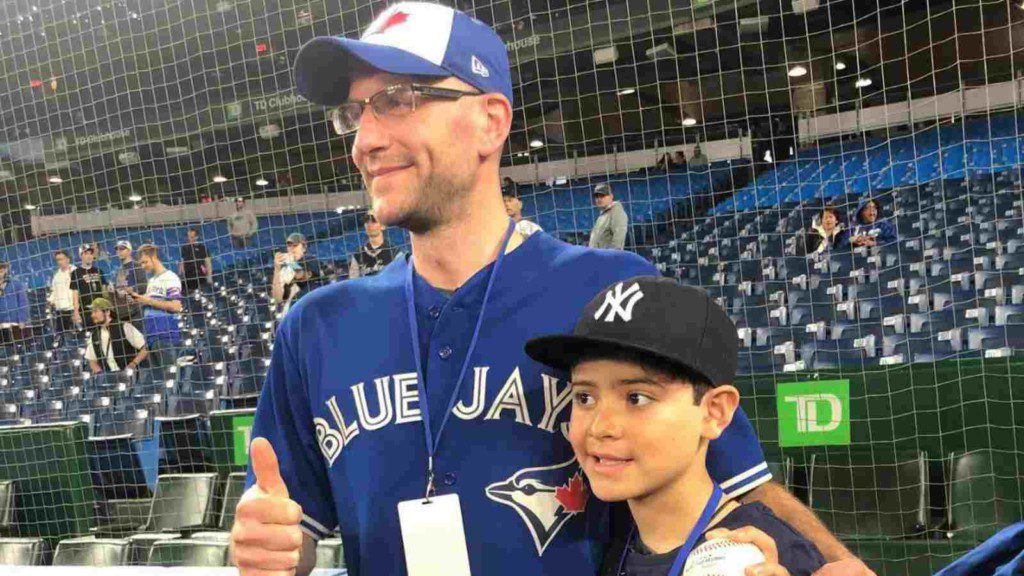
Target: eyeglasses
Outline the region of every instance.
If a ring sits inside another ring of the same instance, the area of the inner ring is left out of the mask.
[[[368,104],[377,119],[409,116],[416,109],[422,98],[457,100],[465,96],[474,96],[480,93],[416,84],[402,84],[389,86],[361,101],[346,102],[331,110],[329,116],[334,132],[338,135],[343,135],[356,131],[359,127],[365,110]]]

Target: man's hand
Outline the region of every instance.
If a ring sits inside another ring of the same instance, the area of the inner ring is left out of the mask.
[[[76,312],[73,312],[72,320],[73,318],[73,323],[77,325],[81,325],[82,323],[82,318],[79,312],[75,311]]]
[[[812,576],[875,576],[877,575],[858,558],[848,558],[827,564],[815,572]]]
[[[284,253],[275,253],[274,257],[274,261],[275,267],[280,267],[284,265],[287,260],[288,254]]]
[[[790,576],[788,570],[779,563],[777,547],[774,539],[762,531],[751,526],[746,526],[735,530],[721,528],[709,531],[706,536],[707,540],[720,539],[726,539],[736,542],[753,544],[761,551],[765,558],[765,562],[745,567],[744,576]]]
[[[255,438],[251,444],[250,453],[256,484],[246,491],[237,505],[235,521],[231,533],[233,560],[242,576],[293,576],[299,566],[304,534],[298,526],[302,516],[301,507],[289,498],[288,490],[280,474],[278,460],[270,443],[265,438]]]

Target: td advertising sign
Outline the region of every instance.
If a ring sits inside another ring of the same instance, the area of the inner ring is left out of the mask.
[[[820,446],[825,445],[846,445],[850,444],[849,380],[830,380],[787,383],[777,384],[777,404],[780,447]]]

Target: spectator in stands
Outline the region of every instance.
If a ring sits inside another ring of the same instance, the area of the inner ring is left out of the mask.
[[[595,204],[601,211],[595,222],[590,235],[589,244],[590,248],[616,249],[620,250],[624,249],[628,224],[628,217],[621,203],[615,201],[610,185],[602,183],[595,186],[593,196]]]
[[[656,167],[665,171],[685,169],[687,165],[687,160],[684,151],[678,151],[674,153],[666,153],[658,160]]]
[[[805,251],[808,256],[826,253],[844,244],[844,229],[839,220],[838,212],[832,207],[825,207],[811,224],[811,228],[805,233]]]
[[[82,310],[88,310],[94,299],[104,296],[104,288],[106,281],[103,272],[94,264],[95,256],[95,248],[90,244],[84,244],[79,247],[80,266],[74,269],[71,276],[71,284],[73,300],[73,320],[76,325],[83,325]]]
[[[227,222],[230,236],[233,247],[237,249],[242,249],[250,244],[252,236],[256,234],[258,230],[258,221],[255,215],[251,210],[246,208],[246,204],[244,198],[238,198],[235,200],[236,212],[227,218]]]
[[[689,162],[690,166],[699,168],[703,167],[707,165],[709,161],[702,151],[698,143],[695,147],[691,158]]]
[[[514,194],[518,197],[518,185],[511,177],[505,176],[502,181],[502,186],[501,186],[503,194],[510,193]]]
[[[93,374],[100,374],[104,372],[117,372],[127,369],[134,369],[144,361],[149,354],[143,334],[131,322],[124,322],[116,317],[111,301],[103,298],[96,298],[90,306],[92,323],[94,327],[90,329],[85,348],[85,357]]]
[[[307,257],[307,243],[305,237],[299,233],[291,233],[286,240],[286,253],[276,253],[274,259],[274,269],[272,281],[272,295],[275,300],[284,303],[283,311],[287,311],[292,303],[311,290],[322,275],[319,264],[313,259]]]
[[[393,250],[387,242],[384,233],[384,228],[377,220],[371,211],[364,216],[364,227],[368,240],[361,250],[352,256],[349,261],[349,279],[376,274],[391,263],[394,258]]]
[[[115,250],[119,263],[113,282],[113,289],[111,293],[115,314],[120,319],[136,322],[142,319],[142,307],[134,302],[128,294],[130,290],[137,293],[145,293],[147,283],[145,273],[133,257],[133,246],[126,238],[116,241]]]
[[[182,311],[182,288],[180,278],[161,263],[157,246],[146,244],[139,249],[139,263],[150,276],[145,296],[132,291],[129,292],[133,299],[143,306],[143,323],[145,337],[152,354],[151,365],[158,367],[170,366],[177,360],[181,341],[179,318]]]
[[[190,227],[187,231],[187,243],[181,246],[180,253],[179,274],[183,284],[184,294],[189,294],[208,284],[212,284],[212,261],[204,243],[198,241],[198,228]]]
[[[688,166],[688,161],[684,151],[682,150],[677,150],[674,155],[675,165],[677,169],[686,169]]]
[[[0,262],[0,327],[5,330],[16,327],[18,330],[29,322],[29,308],[27,296],[27,287],[22,281],[12,276],[10,272],[10,264],[6,262]]]
[[[522,217],[522,202],[519,198],[516,189],[502,188],[503,199],[507,215],[516,222],[516,231],[525,238],[536,232],[542,231],[542,227]]]
[[[888,244],[897,241],[897,234],[895,226],[889,221],[878,218],[880,210],[877,200],[869,198],[861,204],[857,212],[855,225],[843,237],[846,241],[843,245],[855,247],[866,246],[870,247]]]
[[[72,288],[72,273],[75,268],[72,264],[70,255],[64,250],[58,250],[53,254],[58,268],[51,279],[49,295],[46,300],[53,310],[54,318],[54,329],[59,339],[63,339],[64,335],[74,330],[74,306]]]

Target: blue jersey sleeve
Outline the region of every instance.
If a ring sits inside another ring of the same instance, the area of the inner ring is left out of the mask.
[[[303,513],[301,529],[316,540],[326,537],[338,524],[327,474],[315,434],[306,385],[299,365],[290,349],[286,332],[287,320],[278,331],[266,380],[259,399],[251,437],[264,437],[270,442],[278,458],[281,475],[287,486],[290,498],[301,506]],[[247,487],[253,485],[255,481],[250,462],[247,478]]]
[[[730,424],[719,438],[710,443],[707,458],[707,468],[713,480],[718,483],[726,495],[735,498],[770,480],[772,476],[768,468],[757,436],[748,418],[741,408],[737,409]]]

